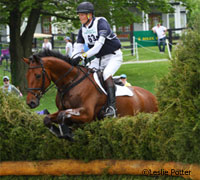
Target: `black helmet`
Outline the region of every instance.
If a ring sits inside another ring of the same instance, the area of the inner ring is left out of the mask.
[[[77,8],[77,13],[94,13],[94,7],[92,3],[88,2],[83,2],[79,4]]]

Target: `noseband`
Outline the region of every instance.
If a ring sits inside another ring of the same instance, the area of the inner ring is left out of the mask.
[[[28,92],[32,93],[37,99],[40,99],[41,98],[43,94],[45,94],[47,90],[45,90],[45,74],[50,82],[51,82],[51,80],[45,70],[43,63],[43,62],[40,58],[40,65],[38,66],[29,67],[29,69],[33,69],[42,68],[42,84],[40,88],[28,88]],[[38,90],[39,92],[40,93],[36,93],[32,90]]]

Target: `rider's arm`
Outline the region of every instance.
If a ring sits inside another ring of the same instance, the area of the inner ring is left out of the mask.
[[[78,35],[77,41],[78,42],[74,43],[74,46],[72,54],[72,58],[73,58],[81,54],[83,49],[84,49],[84,44],[85,42],[83,37],[82,36],[82,29],[80,29]]]
[[[80,55],[81,54],[83,49],[84,49],[84,44],[80,43],[75,43],[74,45],[74,49],[72,53],[72,58],[73,58]]]
[[[105,42],[105,37],[101,36],[100,36],[98,40],[98,41],[95,42],[95,44],[91,49],[86,52],[87,58],[89,58],[93,56],[99,52]]]

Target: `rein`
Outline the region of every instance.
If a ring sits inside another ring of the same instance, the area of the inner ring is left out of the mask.
[[[65,109],[63,101],[61,101],[65,98],[63,98],[65,94],[69,91],[74,87],[84,80],[85,78],[89,77],[90,72],[88,71],[86,74],[79,66],[77,75],[69,85],[67,83],[62,89],[64,90],[62,91],[58,89],[58,91],[60,94],[60,100],[62,104],[62,108]],[[76,81],[75,80],[79,77],[80,73],[80,69],[83,73],[84,72],[85,75],[81,77],[81,78]],[[74,67],[73,65],[72,67]]]
[[[103,91],[99,88],[99,86],[95,84],[93,80],[88,76],[88,78],[91,82],[102,95]],[[81,71],[85,74],[87,73],[85,72],[84,72],[81,68]],[[88,70],[88,72],[89,72],[89,71]]]

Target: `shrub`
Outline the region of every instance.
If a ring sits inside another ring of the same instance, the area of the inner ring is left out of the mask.
[[[0,139],[1,137],[0,144],[0,161],[11,160],[40,160],[54,158],[61,158],[65,157],[65,154],[62,154],[65,148],[60,148],[60,152],[58,147],[63,147],[63,143],[62,140],[59,140],[53,136],[50,135],[48,130],[44,127],[42,118],[43,116],[37,114],[31,111],[21,99],[11,94],[8,96],[1,91],[0,92]]]
[[[159,142],[164,142],[161,150],[161,154],[165,155],[165,160],[173,160],[185,162],[195,162],[199,163],[200,155],[199,150],[200,146],[200,140],[198,137],[200,133],[200,37],[198,28],[197,29],[187,31],[182,37],[182,40],[178,46],[177,50],[175,52],[175,58],[171,61],[172,65],[171,69],[168,75],[163,78],[158,84],[157,95],[159,103],[160,113],[160,121],[158,121],[158,127],[161,134],[160,135]]]

